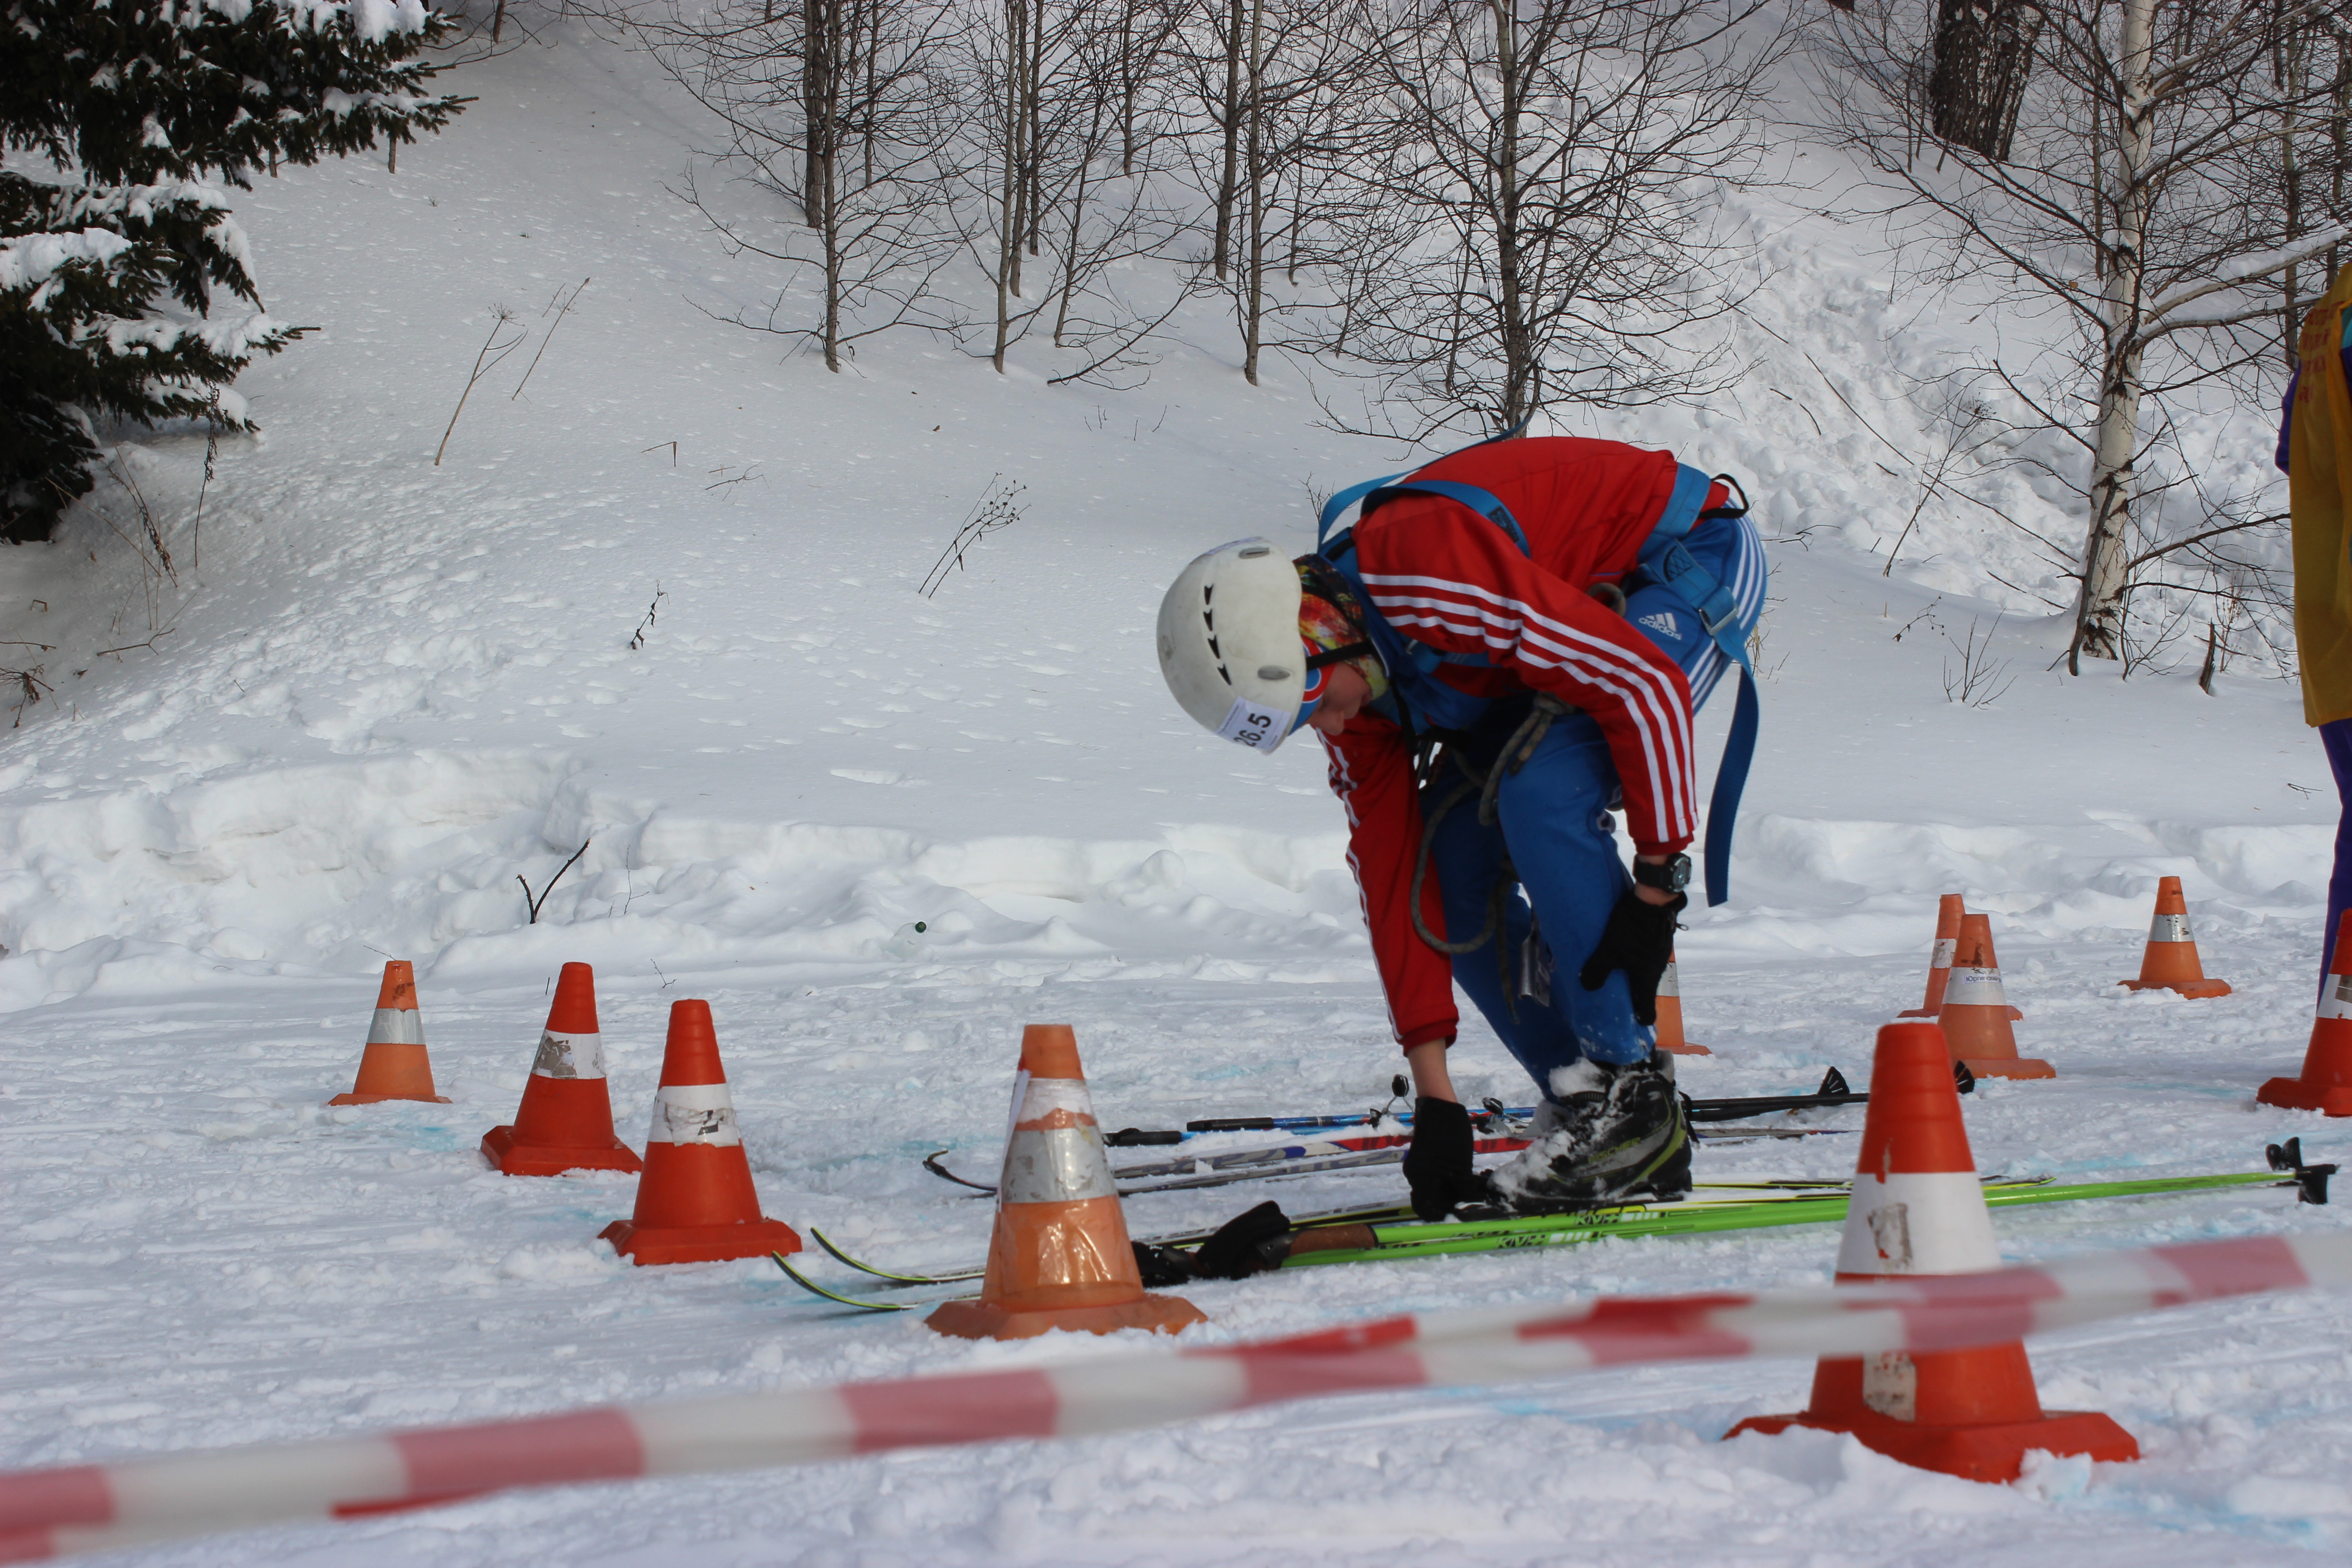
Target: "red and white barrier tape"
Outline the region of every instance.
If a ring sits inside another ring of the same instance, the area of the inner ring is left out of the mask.
[[[572,1413],[372,1436],[199,1452],[0,1474],[0,1563],[22,1562],[293,1520],[362,1515],[438,1503],[509,1488],[686,1474],[830,1460],[905,1447],[1093,1435],[1333,1394],[1419,1386],[1497,1384],[1643,1363],[1770,1356],[1851,1356],[1967,1348],[2162,1308],[2274,1290],[2352,1288],[2352,1233],[2243,1238],[2090,1256],[2042,1268],[1771,1292],[1599,1300],[1565,1306],[1467,1310],[1384,1319],[1288,1339],[1023,1370],[949,1374]]]

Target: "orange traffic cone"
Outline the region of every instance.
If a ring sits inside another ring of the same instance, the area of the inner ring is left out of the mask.
[[[1962,895],[1949,894],[1940,896],[1935,940],[1921,1007],[1903,1010],[1895,1016],[1899,1018],[1937,1018],[1948,984],[1962,921],[1966,912]],[[2012,1005],[2005,1008],[2011,1021],[2021,1021],[2025,1015]]]
[[[1670,948],[1668,963],[1660,980],[1656,994],[1655,1046],[1660,1049],[1675,1055],[1712,1055],[1708,1047],[1690,1042],[1685,1038],[1683,1011],[1679,994],[1678,973],[1675,956]]]
[[[514,1123],[494,1128],[483,1137],[481,1148],[493,1165],[510,1175],[556,1175],[575,1168],[641,1172],[644,1164],[615,1135],[596,1015],[593,970],[587,963],[572,963],[562,965],[546,1024]]]
[[[2024,1347],[2016,1341],[1972,1350],[1820,1359],[1809,1406],[1799,1415],[1747,1418],[1731,1430],[1777,1433],[1793,1425],[1851,1434],[1866,1447],[1915,1467],[1992,1483],[2014,1480],[2032,1449],[2113,1462],[2137,1459],[2140,1452],[2133,1437],[2103,1413],[2043,1411]],[[1942,1030],[1932,1023],[1885,1025],[1878,1035],[1864,1139],[1837,1264],[1839,1282],[1864,1281],[1890,1276],[1964,1274],[1996,1270],[2002,1266],[1968,1142]]]
[[[1903,1011],[1896,1016],[1901,1018],[1934,1018],[1938,1015],[1946,991],[1964,912],[1964,900],[1959,894],[1941,895],[1932,954],[1921,1007]]]
[[[722,1068],[708,1001],[682,1000],[673,1003],[659,1089],[655,1100],[641,1180],[632,1219],[614,1222],[598,1234],[639,1265],[717,1261],[801,1250],[801,1238],[788,1225],[763,1218]]]
[[[2227,982],[2204,977],[2195,942],[2189,929],[2180,879],[2174,876],[2160,879],[2149,935],[2145,949],[2140,977],[2117,983],[2133,990],[2170,989],[2188,998],[2219,997],[2231,994]]]
[[[2332,1117],[2352,1116],[2352,911],[2347,911],[2340,921],[2330,972],[2321,996],[2300,1077],[2270,1079],[2257,1093],[2258,1102],[2281,1108],[2316,1110]]]
[[[404,1100],[449,1104],[447,1098],[436,1095],[418,1007],[412,963],[396,960],[386,963],[369,1034],[352,1090],[331,1098],[330,1105],[354,1105]]]
[[[2041,1079],[2057,1076],[2048,1061],[2020,1058],[1990,934],[1988,915],[1964,914],[1955,960],[1937,1022],[1948,1042],[1953,1059],[1963,1061],[1976,1078]]]
[[[999,1206],[981,1297],[944,1303],[926,1319],[927,1326],[952,1337],[1007,1340],[1031,1337],[1053,1329],[1103,1333],[1129,1327],[1174,1333],[1205,1317],[1187,1300],[1145,1293],[1069,1026],[1032,1024],[1024,1030],[1013,1117],[999,1187]]]

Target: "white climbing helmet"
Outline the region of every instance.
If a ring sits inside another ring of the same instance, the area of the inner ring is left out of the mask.
[[[1202,726],[1227,739],[1263,752],[1272,752],[1307,716],[1302,705],[1309,677],[1298,622],[1303,590],[1292,562],[1264,538],[1230,542],[1198,557],[1182,570],[1164,597],[1158,617],[1157,647],[1163,678],[1181,706]]]

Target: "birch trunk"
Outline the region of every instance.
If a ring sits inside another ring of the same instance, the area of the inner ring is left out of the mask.
[[[1488,0],[1496,31],[1498,102],[1497,192],[1496,258],[1501,311],[1500,333],[1505,363],[1504,396],[1498,418],[1502,429],[1517,426],[1532,412],[1528,392],[1533,379],[1532,336],[1527,318],[1519,171],[1522,104],[1527,76],[1520,58],[1516,11],[1511,0]]]
[[[1020,187],[1020,129],[1024,123],[1020,81],[1026,28],[1024,0],[1006,0],[1004,121],[1002,149],[1003,161],[999,209],[999,241],[995,274],[997,319],[992,366],[1001,374],[1004,373],[1010,325],[1010,300],[1019,259],[1017,207]]]
[[[2076,631],[2069,656],[2069,669],[2078,673],[2081,655],[2111,659],[2121,656],[2130,509],[2134,499],[2134,466],[2139,444],[2139,414],[2144,387],[2142,270],[2153,196],[2147,175],[2153,157],[2154,113],[2150,79],[2155,0],[2125,0],[2122,68],[2124,121],[2118,128],[2113,228],[2103,268],[2105,345],[2090,499],[2091,522],[2084,553]]]
[[[1250,385],[1257,385],[1263,297],[1265,236],[1264,228],[1265,181],[1263,121],[1263,37],[1264,0],[1253,0],[1250,16],[1247,109],[1248,237],[1246,267],[1244,375]]]
[[[1223,171],[1218,191],[1213,247],[1214,277],[1222,282],[1228,278],[1234,217],[1239,177],[1240,105],[1243,34],[1243,0],[1232,0],[1226,23],[1226,80],[1222,110],[1223,138]]]

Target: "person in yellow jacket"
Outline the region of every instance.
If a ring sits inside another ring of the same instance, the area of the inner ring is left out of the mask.
[[[2324,984],[2342,914],[2352,900],[2352,265],[2347,265],[2307,313],[2298,340],[2298,367],[2286,396],[2276,462],[2289,479],[2294,588],[2294,617],[2306,723],[2318,728],[2347,814],[2339,820],[2320,969]]]

